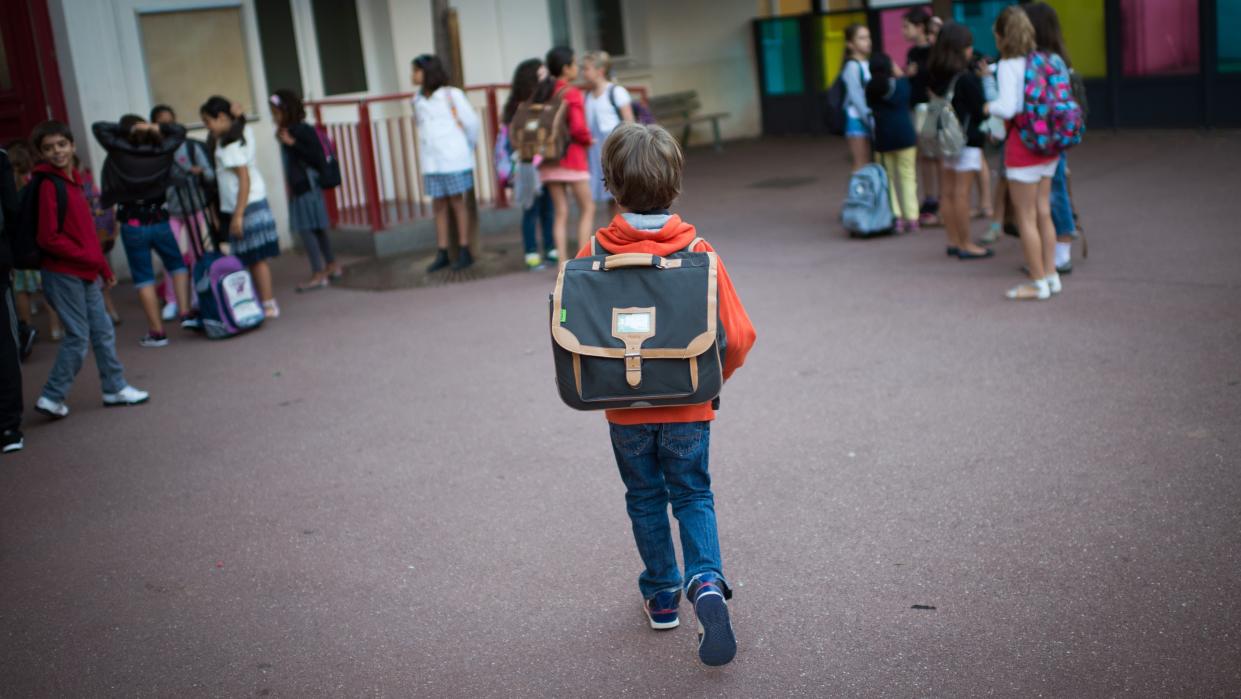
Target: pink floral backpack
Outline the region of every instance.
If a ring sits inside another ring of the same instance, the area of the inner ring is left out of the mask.
[[[1031,151],[1039,155],[1054,156],[1081,142],[1085,127],[1082,110],[1073,97],[1070,73],[1060,55],[1037,51],[1028,55],[1026,61],[1023,110],[1014,118],[1020,140]]]

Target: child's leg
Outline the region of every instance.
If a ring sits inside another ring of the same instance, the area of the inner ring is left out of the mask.
[[[521,228],[524,252],[527,255],[537,254],[538,252],[536,233],[536,228],[540,214],[538,200],[537,197],[534,203],[529,209],[522,210]]]
[[[570,258],[567,247],[567,226],[569,213],[566,186],[563,182],[549,182],[544,185],[552,200],[554,209],[553,236],[556,250],[562,263]]]
[[[658,461],[667,485],[667,491],[673,514],[678,521],[685,566],[686,585],[703,576],[713,576],[722,580],[722,564],[708,463],[710,422],[690,423],[667,423],[658,426]]]
[[[457,233],[459,246],[464,249],[469,246],[470,222],[469,214],[464,193],[448,197],[448,201],[452,209],[457,225]]]
[[[991,172],[984,152],[982,157],[980,170],[977,174],[979,187],[979,209],[984,217],[990,217],[991,209]]]
[[[1037,204],[1039,184],[1009,180],[1008,186],[1012,199],[1014,217],[1019,231],[1024,256],[1031,280],[1041,280],[1045,277],[1043,264],[1042,245],[1039,230]]]
[[[49,303],[45,306],[47,306],[49,322],[49,329],[53,338],[61,336],[63,332],[63,327],[55,308]]]
[[[668,485],[661,469],[658,425],[637,425],[631,426],[610,424],[610,435],[620,474],[626,487],[626,505],[638,551],[646,568],[639,577],[639,588],[644,599],[650,599],[660,592],[681,590],[683,580],[678,569],[667,511],[669,499]]]
[[[890,207],[893,213],[894,218],[901,219],[900,208],[896,175],[897,159],[897,152],[876,152],[875,157],[876,161],[883,167],[888,178],[888,190]]]
[[[534,207],[538,212],[543,243],[544,254],[555,249],[554,227],[555,223],[555,208],[550,194],[545,190],[536,198]]]
[[[16,315],[20,323],[24,325],[29,325],[32,323],[31,302],[31,293],[23,291],[15,294]],[[19,271],[18,274],[23,273]]]
[[[265,303],[274,300],[274,294],[272,286],[272,278],[270,268],[266,260],[260,260],[249,267],[257,292],[261,301]]]
[[[114,327],[105,307],[100,283],[96,282],[85,286],[85,301],[90,340],[94,354],[103,393],[117,393],[126,386],[123,369],[116,354]]]
[[[86,302],[86,283],[75,277],[52,272],[43,272],[43,289],[48,302],[55,306],[65,328],[65,336],[59,348],[55,362],[42,391],[43,396],[58,403],[63,403],[86,356],[89,347],[88,340],[90,333]]]
[[[939,217],[943,224],[947,238],[948,247],[959,248],[956,229],[955,206],[956,202],[955,191],[956,178],[955,173],[947,164],[943,164],[939,174],[939,190],[940,194],[939,207]]]
[[[313,230],[302,230],[298,232],[306,252],[312,273],[312,279],[317,280],[321,275],[324,269],[324,262],[317,238]]]
[[[446,250],[449,245],[449,227],[450,223],[449,218],[447,198],[441,197],[437,197],[432,200],[432,209],[435,220],[437,247],[441,250]]]
[[[853,171],[855,172],[868,163],[871,159],[871,143],[868,136],[849,136],[846,139],[851,156]]]
[[[911,147],[896,153],[897,180],[900,184],[901,216],[908,222],[912,223],[917,222],[919,215],[917,188],[916,161],[917,157],[916,147]]]
[[[589,183],[585,181],[569,183],[577,202],[579,211],[578,230],[578,249],[585,247],[596,230],[594,223],[595,203],[591,195]]]
[[[1037,212],[1039,237],[1041,243],[1044,274],[1048,276],[1055,274],[1055,265],[1056,235],[1051,210],[1050,196],[1052,187],[1052,178],[1045,177],[1040,180],[1038,187]]]

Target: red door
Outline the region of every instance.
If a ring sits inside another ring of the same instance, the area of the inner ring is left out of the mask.
[[[66,112],[46,0],[4,0],[0,5],[0,146],[16,139],[28,137],[33,127],[40,122],[49,119],[66,120]]]

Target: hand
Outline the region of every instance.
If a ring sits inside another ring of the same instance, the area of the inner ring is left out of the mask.
[[[195,175],[199,175],[203,174],[204,170],[201,166],[192,166],[190,169],[191,174]]]
[[[277,137],[284,145],[293,146],[296,140],[291,136],[286,128],[280,128],[277,132]]]
[[[236,102],[232,102],[230,107],[230,111],[231,115],[235,118],[239,118],[245,115],[245,111],[243,105]]]
[[[229,231],[231,237],[239,239],[243,237],[243,216],[241,212],[236,212],[230,222]]]
[[[117,284],[117,280],[115,276],[109,276],[104,279],[104,286],[106,289],[110,289],[114,288]]]
[[[905,70],[905,76],[912,77],[918,74],[918,63],[910,63]]]

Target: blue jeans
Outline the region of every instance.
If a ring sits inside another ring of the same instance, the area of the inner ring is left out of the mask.
[[[99,280],[88,282],[78,277],[44,270],[42,274],[44,295],[61,320],[65,333],[54,364],[42,392],[43,397],[63,403],[84,361],[89,347],[93,347],[103,393],[117,393],[126,386],[122,366],[116,355],[114,326],[106,310]]]
[[[1058,164],[1052,180],[1050,197],[1051,213],[1056,234],[1059,237],[1067,236],[1075,239],[1079,236],[1068,189],[1066,169],[1067,165],[1067,157],[1065,152],[1061,152]]]
[[[626,503],[637,548],[645,567],[638,580],[641,595],[648,600],[661,591],[688,590],[689,583],[705,575],[717,577],[723,582],[721,557],[708,466],[710,422],[610,425],[611,440],[622,479],[626,487]],[[667,511],[669,503],[678,522],[685,565],[684,578],[678,568]]]
[[[525,254],[538,253],[538,249],[536,241],[536,224],[541,225],[544,255],[548,251],[555,249],[553,230],[554,209],[551,196],[544,188],[536,197],[532,207],[523,211],[521,225]]]
[[[140,288],[155,284],[155,276],[151,251],[157,253],[161,259],[168,274],[188,273],[186,265],[170,223],[166,220],[155,224],[135,226],[122,224],[121,237],[129,265],[135,288]]]

